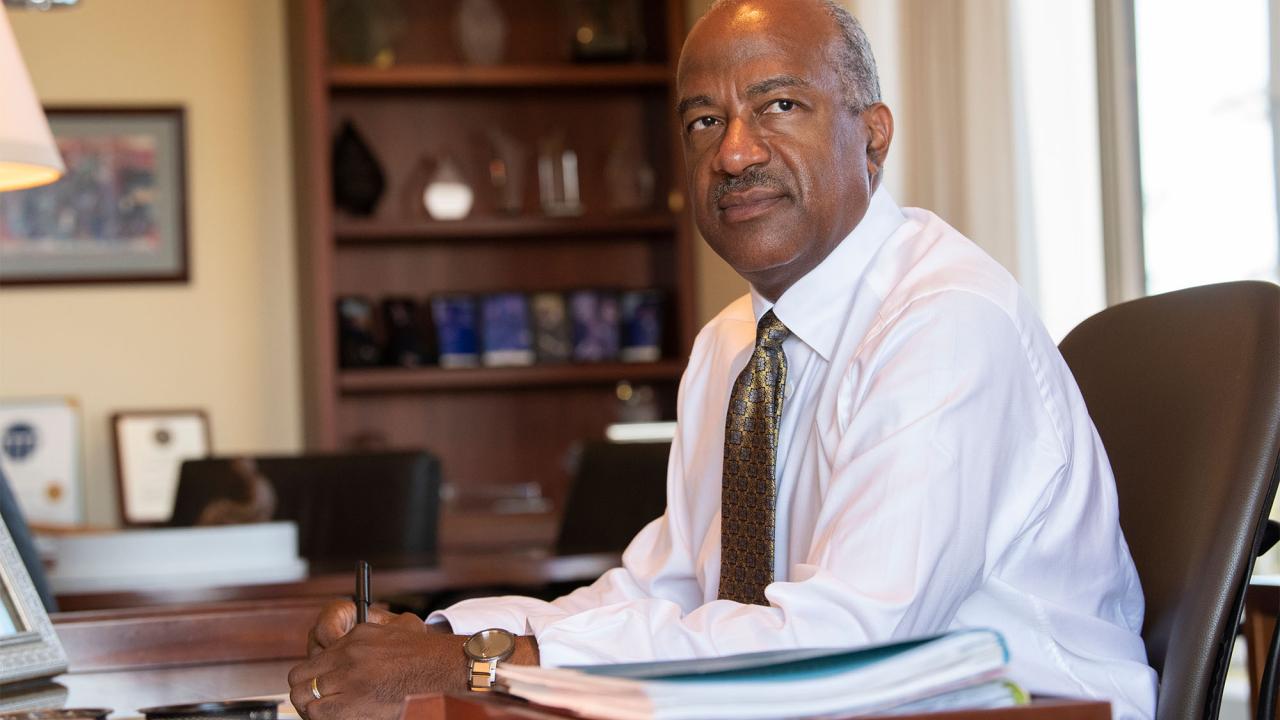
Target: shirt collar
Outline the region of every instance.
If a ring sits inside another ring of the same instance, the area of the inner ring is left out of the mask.
[[[776,303],[771,303],[752,287],[750,293],[756,322],[771,308],[793,335],[812,348],[826,360],[830,360],[842,328],[841,318],[847,315],[850,302],[865,270],[877,249],[907,219],[883,184],[873,193],[864,217],[821,263],[787,289]]]

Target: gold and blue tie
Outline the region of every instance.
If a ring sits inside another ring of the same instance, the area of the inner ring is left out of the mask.
[[[755,347],[747,365],[738,377],[732,390],[726,419],[724,460],[722,478],[721,565],[718,597],[746,604],[769,605],[763,590],[773,580],[777,444],[787,370],[782,344],[789,332],[770,309],[758,323]]]

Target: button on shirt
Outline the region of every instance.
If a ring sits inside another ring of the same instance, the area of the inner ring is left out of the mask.
[[[963,236],[928,211],[899,208],[882,187],[874,194],[865,217],[825,260],[772,303],[753,291],[724,310],[699,333],[679,391],[678,426],[669,464],[666,512],[631,541],[621,564],[593,584],[549,603],[515,596],[469,600],[434,615],[465,635],[490,626],[536,635],[544,666],[713,656],[794,647],[856,646],[959,628],[988,627],[1001,631],[1010,649],[1010,677],[1034,693],[1108,699],[1117,718],[1151,718],[1157,684],[1139,636],[1143,614],[1142,590],[1118,523],[1116,490],[1107,458],[1069,370],[1012,277]],[[779,433],[774,582],[765,589],[770,606],[751,606],[717,599],[720,560],[720,490],[725,416],[731,388],[751,352],[757,320],[771,308],[791,331],[784,345],[789,370]]]

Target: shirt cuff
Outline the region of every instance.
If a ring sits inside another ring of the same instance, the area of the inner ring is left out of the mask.
[[[454,634],[470,635],[485,629],[499,628],[517,635],[535,634],[529,623],[530,616],[554,616],[563,617],[564,613],[545,601],[516,596],[467,599],[446,609],[432,612],[426,620],[427,624],[449,621]]]

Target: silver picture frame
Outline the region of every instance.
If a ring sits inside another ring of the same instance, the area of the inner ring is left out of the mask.
[[[55,676],[67,670],[68,663],[65,653],[6,526],[0,522],[0,692],[8,684]]]

